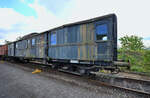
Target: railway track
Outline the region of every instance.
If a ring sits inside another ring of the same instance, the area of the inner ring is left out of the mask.
[[[142,72],[135,72],[125,71],[121,71],[124,73],[131,74],[135,74],[143,76],[149,76],[150,78],[150,73],[144,72],[140,73]]]
[[[120,85],[114,84],[108,82],[102,81],[99,79],[102,77],[96,77],[98,76],[94,77],[80,76],[71,74],[67,74],[63,72],[61,72],[54,70],[49,66],[44,65],[44,64],[35,63],[32,62],[32,63],[21,64],[23,63],[19,64],[21,63],[18,64],[26,67],[29,67],[33,69],[37,69],[36,68],[41,70],[45,72],[54,72],[56,74],[63,75],[69,77],[80,79],[80,80],[83,79],[83,81],[87,81],[97,86],[104,86],[110,88],[117,89],[125,92],[128,93],[140,96],[142,96],[142,98],[150,98],[150,92],[148,92],[144,90],[138,89],[136,88],[124,87]],[[125,81],[130,81],[128,80],[136,82],[137,81],[143,83],[145,82],[150,83],[149,81],[130,79],[128,78],[123,78],[127,80]],[[30,66],[27,66],[28,65]]]
[[[99,75],[98,73],[97,80],[100,81],[101,81],[109,84],[118,86],[126,88],[128,88],[144,92],[150,93],[150,81],[148,80],[141,79],[131,78],[121,76],[117,76],[109,74],[110,75],[106,74],[103,74]]]
[[[140,90],[133,89],[124,87],[114,85],[103,82],[92,80],[89,81],[94,82],[97,84],[104,85],[104,86],[111,87],[122,90],[133,93],[137,94],[142,96],[143,95],[147,97],[145,98],[150,98],[150,93],[149,92],[145,92]]]

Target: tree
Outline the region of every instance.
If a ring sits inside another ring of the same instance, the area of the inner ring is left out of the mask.
[[[11,42],[7,40],[6,39],[4,43],[7,44],[9,44]]]
[[[22,39],[22,37],[20,36],[15,39],[18,40]]]
[[[144,47],[142,40],[143,38],[137,36],[131,35],[133,36],[125,36],[119,39],[121,41],[122,49],[129,50],[142,50]]]

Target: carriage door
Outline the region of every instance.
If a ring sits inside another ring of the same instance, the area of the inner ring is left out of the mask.
[[[96,26],[95,30],[96,29],[95,33],[96,35],[96,39],[97,53],[97,57],[96,55],[97,60],[108,60],[109,58],[109,49],[108,45],[109,47],[108,43],[109,45],[108,38],[108,24],[106,23],[97,23]]]

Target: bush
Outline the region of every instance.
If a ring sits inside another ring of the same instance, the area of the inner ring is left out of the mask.
[[[119,39],[121,41],[121,45],[122,45],[120,49],[118,51],[118,58],[127,61],[129,60],[131,65],[131,71],[144,72],[150,72],[150,50],[145,50],[144,47],[142,40],[143,38],[137,36],[131,35],[133,36],[125,36]]]
[[[143,66],[131,66],[131,71],[138,72],[145,72],[143,68],[141,67]]]
[[[135,51],[129,50],[128,51],[121,49],[119,49],[118,52],[118,58],[121,59],[128,61],[129,59],[131,66],[131,71],[142,72],[150,72],[150,50],[142,50],[138,51],[140,50]]]

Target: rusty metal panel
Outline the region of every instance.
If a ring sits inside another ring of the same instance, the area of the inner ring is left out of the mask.
[[[94,44],[89,44],[91,45],[82,45],[78,46],[78,59],[81,60],[93,60],[94,59],[95,61],[95,56],[96,52],[95,54],[96,50],[95,51],[96,48]]]
[[[87,37],[88,41],[87,39],[88,42],[93,41],[94,41],[94,31],[95,33],[94,23],[90,23],[88,24],[87,25]]]
[[[31,39],[29,39],[31,38],[27,39],[27,43],[26,56],[24,57],[30,57],[31,56],[30,52],[31,44]]]
[[[45,49],[44,45],[46,44],[45,39],[45,35],[43,33],[42,35],[36,36],[36,47],[35,45],[36,51],[35,49],[36,53],[36,58],[44,58],[44,51],[45,53],[44,49]]]
[[[37,42],[36,37],[30,37],[32,38],[28,39],[28,47],[26,49],[26,56],[24,57],[31,57],[35,58],[36,56],[36,46]],[[33,46],[32,41],[34,38],[35,40],[35,44]]]
[[[8,45],[3,45],[1,46],[0,47],[0,55],[8,55]]]
[[[86,46],[84,45],[82,46],[81,47],[82,59],[83,60],[85,60],[87,56],[85,55],[87,55],[86,52]]]
[[[80,39],[81,38],[83,43],[87,42],[86,41],[86,34],[87,36],[86,30],[87,32],[86,28],[86,24],[82,24],[84,25],[80,25],[80,37],[81,35]]]
[[[95,33],[94,27],[94,23],[87,23],[89,24],[84,24],[80,25],[80,33],[79,31],[80,35],[79,33],[80,36],[77,37],[80,38],[80,42],[85,43],[94,41],[94,31]]]
[[[46,57],[45,56],[45,46],[46,42],[45,38],[46,36],[45,35],[47,34],[43,34],[41,35],[40,35],[33,37],[29,39],[28,40],[28,46],[26,50],[26,57],[42,58]],[[32,45],[32,39],[35,39],[35,45]]]
[[[26,51],[26,57],[31,57],[30,50],[30,49],[29,47]]]

